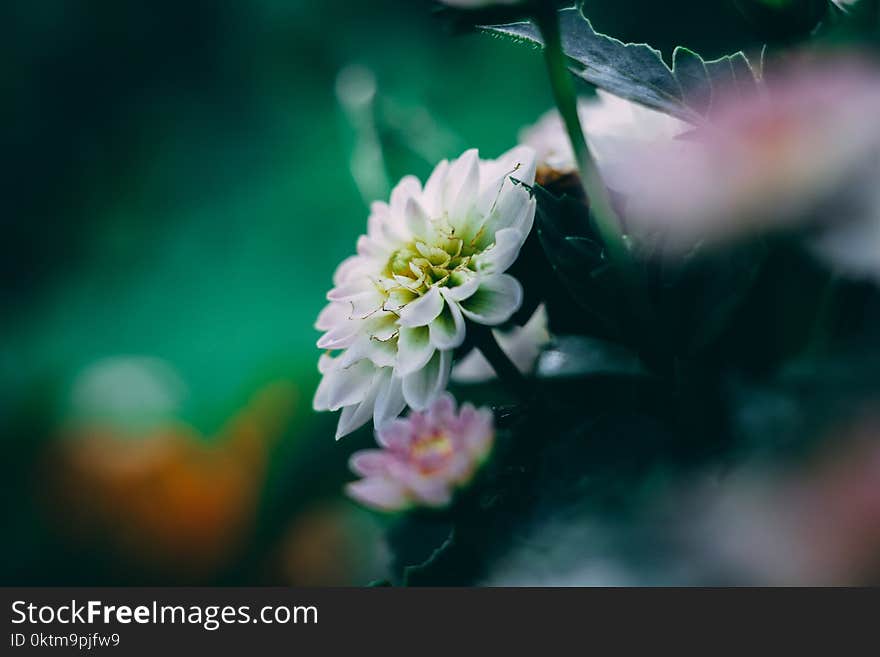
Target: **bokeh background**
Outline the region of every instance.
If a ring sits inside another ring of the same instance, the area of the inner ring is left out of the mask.
[[[313,325],[336,265],[351,252],[365,225],[368,203],[405,173],[426,177],[437,161],[473,146],[494,157],[515,144],[517,133],[551,105],[538,52],[481,35],[462,34],[438,17],[428,0],[192,2],[47,1],[4,3],[3,234],[0,244],[0,471],[3,512],[0,533],[0,584],[362,584],[384,577],[387,561],[381,538],[384,520],[358,508],[341,495],[349,453],[371,441],[368,430],[337,445],[333,439],[334,417],[311,412],[318,353]],[[759,43],[759,38],[735,11],[717,2],[592,2],[596,27],[627,40],[648,40],[666,50],[681,43],[710,56]]]

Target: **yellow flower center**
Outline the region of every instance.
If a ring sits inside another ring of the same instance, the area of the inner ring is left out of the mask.
[[[416,438],[410,446],[411,457],[416,461],[421,472],[427,474],[442,468],[454,452],[454,446],[452,441],[446,433],[439,431],[435,431]]]
[[[475,271],[473,256],[479,251],[475,245],[476,239],[469,241],[450,234],[443,236],[431,243],[421,240],[415,240],[395,251],[390,257],[383,273],[385,277],[395,282],[388,290],[389,296],[402,295],[409,298],[400,299],[402,306],[411,299],[422,295],[435,285],[454,287],[461,284]]]

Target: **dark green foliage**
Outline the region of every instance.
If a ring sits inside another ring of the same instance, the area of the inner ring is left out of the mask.
[[[800,39],[809,34],[826,15],[830,9],[828,0],[733,0],[736,7],[749,22],[763,39],[783,43]]]
[[[717,87],[730,87],[731,80],[742,93],[753,93],[758,85],[757,74],[744,53],[740,52],[707,62],[697,54],[685,48],[676,48],[672,56],[672,68],[665,63],[661,52],[645,44],[628,44],[606,35],[596,32],[588,19],[575,8],[559,12],[563,48],[572,61],[572,69],[575,74],[591,84],[622,97],[691,121],[698,121],[711,112],[713,98]],[[543,43],[535,24],[523,22],[484,28],[489,32],[536,44]]]
[[[482,398],[470,387],[459,396],[494,402],[499,428],[495,455],[479,481],[442,514],[415,514],[401,520],[391,535],[398,581],[411,585],[455,585],[504,581],[507,564],[516,563],[514,573],[570,559],[570,566],[613,558],[646,582],[683,583],[679,568],[701,581],[742,583],[734,575],[687,561],[671,527],[658,527],[643,514],[691,478],[753,460],[798,462],[880,395],[880,377],[871,333],[880,315],[880,297],[873,286],[837,281],[802,248],[798,232],[703,249],[673,258],[645,244],[632,251],[641,304],[636,307],[608,260],[576,178],[564,177],[532,188],[538,204],[535,228],[513,271],[525,286],[527,300],[520,324],[539,302],[546,304],[554,342],[541,356],[531,380],[533,394],[528,403],[508,406],[503,394]],[[838,304],[829,319],[825,299],[830,284]],[[626,198],[614,197],[614,203],[625,212]],[[679,513],[672,522],[685,522]]]

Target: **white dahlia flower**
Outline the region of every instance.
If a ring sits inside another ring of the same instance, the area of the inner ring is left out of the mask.
[[[630,147],[634,145],[647,144],[672,140],[689,128],[689,124],[663,113],[624,99],[602,90],[597,90],[597,97],[593,99],[581,98],[578,103],[578,114],[587,142],[607,185],[620,192],[627,190],[627,173],[614,165],[616,151],[623,145]],[[554,109],[545,113],[536,124],[521,131],[520,142],[533,148],[536,152],[539,179],[551,180],[557,176],[577,172],[578,168],[570,140],[558,111]]]
[[[389,203],[373,203],[367,233],[358,240],[357,254],[342,262],[334,275],[334,288],[326,295],[330,302],[319,316],[315,327],[325,332],[317,346],[327,351],[318,365],[323,377],[314,399],[315,410],[343,410],[337,431],[337,439],[353,431],[372,418],[378,428],[397,416],[408,405],[418,411],[426,409],[445,389],[452,364],[452,351],[465,341],[465,318],[488,327],[506,322],[521,305],[523,292],[518,281],[504,273],[517,257],[534,221],[535,202],[526,186],[534,183],[535,159],[531,148],[517,147],[496,160],[481,161],[476,150],[467,151],[454,162],[441,161],[423,187],[415,177],[406,177],[393,189]]]

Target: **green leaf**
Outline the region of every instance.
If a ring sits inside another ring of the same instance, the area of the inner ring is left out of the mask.
[[[846,439],[856,420],[863,416],[864,410],[876,404],[877,391],[880,386],[880,354],[873,345],[860,344],[840,348],[819,358],[801,358],[790,361],[769,378],[735,380],[725,390],[730,407],[736,410],[733,430],[751,446],[770,452],[782,450],[804,451],[830,438],[838,441]]]
[[[558,197],[540,185],[535,185],[533,189],[537,202],[536,233],[554,275],[566,292],[566,300],[546,299],[551,328],[555,332],[585,333],[611,339],[618,334],[615,308],[619,307],[617,290],[602,246],[591,223],[588,209],[583,201],[567,195]]]
[[[563,48],[572,61],[571,67],[574,74],[594,85],[624,98],[692,122],[699,122],[711,114],[717,93],[720,89],[735,90],[742,94],[754,92],[760,84],[760,77],[742,51],[715,60],[705,61],[697,53],[682,47],[675,48],[672,69],[665,63],[660,52],[646,44],[627,44],[612,37],[598,33],[580,11],[572,8],[559,12]],[[535,24],[523,22],[505,25],[487,26],[481,29],[490,33],[537,45],[543,45],[541,36]]]
[[[537,375],[544,379],[580,377],[603,375],[632,376],[642,376],[646,373],[637,355],[622,345],[583,336],[558,336],[551,347],[541,354],[537,368]]]

